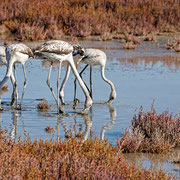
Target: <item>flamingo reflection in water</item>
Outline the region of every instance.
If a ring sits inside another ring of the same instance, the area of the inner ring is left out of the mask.
[[[64,117],[58,117],[57,122],[56,130],[57,132],[57,136],[59,140],[60,134],[59,135],[60,123],[63,128],[64,132],[64,134],[65,138],[74,137],[81,140],[83,142],[85,142],[88,138],[90,135],[92,138],[92,127],[93,123],[92,118],[90,113],[88,114],[82,115],[83,119],[84,119],[85,129],[86,130],[82,131],[82,124],[79,124],[79,130],[76,129],[76,120],[77,114],[74,114],[75,122],[75,126],[74,124],[75,129],[73,132],[71,128],[69,129],[67,126],[66,121],[64,121]],[[105,134],[106,130],[110,129],[114,125],[116,118],[116,114],[117,116],[116,110],[111,104],[107,104],[107,105],[109,109],[110,116],[110,120],[107,124],[102,126],[100,136],[100,140],[104,140],[105,138]],[[54,133],[52,139],[54,139],[55,135]]]
[[[12,118],[11,117],[12,123],[8,126],[7,130],[7,132],[9,128],[10,129],[9,136],[7,136],[11,139],[16,139],[18,138],[20,134],[18,135],[17,129],[18,125],[18,120],[21,120],[21,126],[20,125],[19,123],[19,127],[20,127],[24,128],[23,129],[24,138],[26,139],[28,138],[28,134],[26,130],[26,129],[22,115],[21,111],[14,110],[11,112]],[[2,124],[1,126],[2,119],[1,112],[0,115],[0,130],[2,130]]]

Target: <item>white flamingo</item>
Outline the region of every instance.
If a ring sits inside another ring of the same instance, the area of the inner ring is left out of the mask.
[[[42,46],[41,46],[39,50],[35,51],[35,53],[39,54],[44,57],[49,59],[51,61],[51,65],[49,71],[47,82],[47,83],[56,102],[57,103],[58,113],[64,113],[60,106],[59,99],[59,92],[60,88],[59,83],[60,77],[61,65],[63,61],[67,61],[69,64],[66,75],[65,80],[69,75],[70,70],[71,68],[80,85],[86,97],[85,103],[85,107],[83,111],[81,112],[84,114],[86,114],[91,106],[92,106],[92,100],[89,94],[88,90],[79,75],[74,63],[73,56],[74,53],[79,53],[82,55],[83,51],[77,49],[76,46],[74,49],[73,46],[69,43],[64,41],[58,40],[53,40],[45,42]],[[50,78],[52,69],[52,65],[54,61],[59,61],[59,67],[57,81],[57,98],[50,84]],[[62,82],[65,83],[66,80]]]
[[[101,70],[101,76],[104,81],[109,84],[111,88],[111,92],[109,98],[109,100],[105,103],[112,103],[113,100],[116,99],[116,91],[114,85],[110,80],[105,77],[105,72],[106,58],[107,60],[106,54],[102,51],[98,49],[92,49],[88,48],[90,49],[85,49],[85,53],[80,62],[86,64],[86,65],[83,70],[79,73],[82,78],[82,76],[81,75],[88,66],[90,66],[90,95],[92,99],[92,67],[95,66],[100,66]],[[76,78],[74,83],[75,85],[74,102],[75,104],[76,102]]]
[[[101,68],[101,76],[104,81],[109,84],[111,88],[111,92],[109,98],[109,100],[105,103],[112,103],[112,102],[116,97],[116,91],[114,85],[110,80],[105,77],[105,72],[104,74],[105,69],[106,61],[107,58],[105,53],[103,51],[96,49],[85,49],[84,55],[82,56],[78,56],[75,61],[78,62],[86,64],[86,65],[82,71],[80,72],[80,76],[89,65],[90,67],[90,95],[92,99],[92,66],[100,66]],[[74,96],[74,103],[76,106],[76,80],[75,78],[74,85],[75,83]],[[62,103],[64,103],[64,98],[62,97],[63,93],[63,89],[61,89],[60,94],[60,98]]]
[[[6,65],[7,67],[6,55],[5,51],[6,47],[4,46],[0,46],[0,66],[2,66]],[[13,86],[13,90],[12,97],[11,105],[14,105],[15,96],[14,98],[15,92],[17,93],[15,89],[15,79],[13,74],[11,74],[11,81]],[[1,98],[0,100],[0,108],[1,106]]]
[[[13,78],[13,70],[12,72],[13,64],[15,69],[15,63],[17,63],[17,62],[22,64],[23,71],[25,80],[24,81],[24,85],[22,94],[21,101],[19,108],[20,110],[22,106],[22,102],[23,98],[27,83],[27,79],[25,69],[25,62],[30,58],[28,57],[33,57],[33,53],[31,49],[27,46],[21,43],[19,44],[12,44],[8,46],[7,46],[5,51],[6,53],[7,69],[6,74],[4,78],[0,83],[0,92],[4,84],[8,81],[9,77]],[[17,85],[17,80],[15,79],[13,86],[14,88],[12,92],[16,94],[12,97],[15,97],[16,103],[16,109],[17,107],[17,93],[15,93]]]

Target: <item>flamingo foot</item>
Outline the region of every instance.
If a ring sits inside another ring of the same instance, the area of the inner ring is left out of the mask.
[[[58,114],[65,115],[63,114],[67,114],[60,108],[58,108]]]

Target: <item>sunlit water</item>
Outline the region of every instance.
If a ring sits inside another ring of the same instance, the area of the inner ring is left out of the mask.
[[[46,83],[49,66],[48,62],[38,59],[30,59],[26,64],[28,83],[23,102],[23,107],[22,111],[18,111],[12,110],[8,104],[11,100],[12,86],[8,80],[9,91],[2,95],[2,99],[4,111],[0,113],[0,129],[8,128],[6,134],[14,138],[21,136],[22,139],[29,136],[33,140],[41,138],[49,140],[53,140],[67,136],[69,132],[76,130],[80,134],[85,133],[87,139],[88,135],[97,136],[101,139],[106,138],[115,146],[117,138],[123,135],[124,131],[128,128],[133,117],[135,110],[138,110],[142,106],[144,111],[149,111],[153,102],[154,106],[158,113],[168,110],[174,115],[180,113],[180,62],[180,57],[178,53],[166,50],[165,45],[167,38],[159,39],[158,43],[144,42],[138,46],[136,50],[123,50],[122,44],[117,41],[112,42],[84,41],[80,42],[83,46],[88,47],[100,48],[107,54],[108,60],[106,64],[105,74],[108,79],[112,80],[115,85],[117,93],[117,99],[109,106],[100,103],[108,100],[110,92],[110,87],[101,78],[99,66],[93,68],[93,99],[94,103],[88,115],[84,116],[77,113],[83,110],[85,97],[81,90],[78,86],[77,98],[81,100],[76,110],[73,109],[73,89],[74,77],[72,73],[65,87],[65,102],[70,103],[63,107],[68,116],[58,116],[55,102]],[[178,177],[180,173],[180,167],[169,162],[164,162],[158,161],[161,167],[167,171],[169,171]],[[21,65],[18,64],[17,69],[18,88],[19,98],[21,94],[24,80]],[[37,111],[37,105],[40,101],[37,99],[46,99],[51,106],[51,110],[44,112]],[[54,66],[51,77],[51,81],[56,93],[57,66]],[[155,161],[151,162],[147,157],[142,157],[142,166],[148,168],[153,164],[158,165]],[[82,76],[89,86],[89,68]],[[0,67],[0,77],[3,78],[6,71],[6,67]],[[44,129],[48,126],[53,127],[54,131],[51,133],[46,133]],[[61,81],[65,74],[65,68],[62,68]],[[78,70],[82,69],[84,65],[82,64]],[[138,161],[134,158],[134,162]],[[130,157],[133,159],[133,155]]]

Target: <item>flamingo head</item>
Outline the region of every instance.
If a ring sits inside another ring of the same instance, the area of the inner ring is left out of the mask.
[[[85,50],[81,45],[75,44],[77,45],[73,45],[73,56],[80,55],[80,56],[84,56]]]

